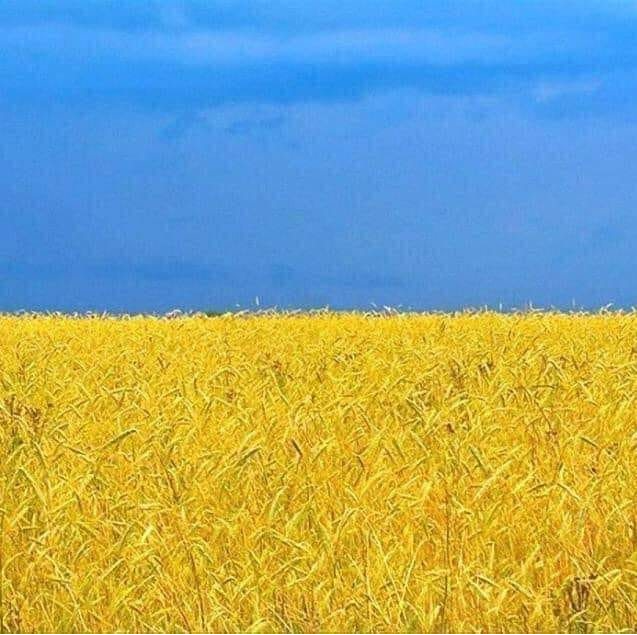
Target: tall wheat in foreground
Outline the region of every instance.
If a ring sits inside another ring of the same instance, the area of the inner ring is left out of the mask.
[[[628,631],[637,630],[637,314],[562,315],[549,313],[367,316],[327,314],[159,318],[0,317],[0,626],[3,631]]]

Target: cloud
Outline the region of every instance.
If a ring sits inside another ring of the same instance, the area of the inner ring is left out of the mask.
[[[325,0],[315,5],[284,0],[234,2],[226,1],[173,1],[21,0],[0,6],[0,42],[4,56],[0,82],[0,99],[5,104],[48,105],[58,103],[87,106],[127,103],[142,107],[191,112],[224,104],[349,100],[389,90],[415,89],[428,94],[467,95],[515,92],[541,104],[573,97],[593,103],[614,93],[607,76],[637,69],[637,11],[626,2],[565,2],[559,4],[535,1],[514,9],[508,1],[485,3],[470,0],[426,3],[404,0],[347,3]],[[166,133],[182,135],[190,124],[184,119]]]
[[[239,69],[245,66],[294,64],[347,66],[373,64],[449,66],[465,64],[504,65],[512,67],[525,63],[564,62],[587,52],[591,41],[574,33],[568,38],[556,38],[554,33],[500,34],[468,30],[420,28],[343,29],[314,33],[278,35],[267,32],[246,33],[241,31],[192,31],[181,33],[148,32],[141,34],[122,33],[111,29],[90,30],[73,26],[51,25],[0,27],[0,38],[6,45],[6,57],[28,64],[46,55],[46,63],[70,63],[87,65],[98,62],[177,64],[185,66]]]
[[[189,111],[180,114],[175,117],[173,121],[163,128],[160,133],[161,138],[168,141],[175,141],[181,139],[192,130],[200,126],[207,126],[207,120],[201,113],[194,111]]]
[[[424,2],[420,0],[353,0],[347,2],[328,0],[312,3],[295,0],[185,0],[120,0],[5,0],[0,6],[0,24],[11,25],[66,24],[92,29],[113,29],[125,32],[243,29],[254,32],[292,33],[384,27],[410,28],[427,27],[477,28],[486,31],[510,33],[541,29],[549,30],[577,24],[578,28],[592,30],[623,25],[629,30],[637,17],[634,2],[625,0],[563,0],[558,3],[547,0],[532,0],[522,5],[505,0],[452,0]]]
[[[235,121],[226,126],[225,131],[230,134],[235,135],[248,135],[263,131],[274,130],[281,128],[285,122],[285,117],[281,115],[252,119],[243,119]]]
[[[572,81],[540,81],[534,88],[533,93],[537,101],[541,103],[548,102],[558,99],[575,95],[589,95],[599,91],[602,87],[602,83],[599,79],[591,78],[583,78]]]

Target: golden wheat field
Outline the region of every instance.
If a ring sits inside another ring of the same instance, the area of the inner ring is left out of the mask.
[[[637,629],[637,314],[481,313],[402,315],[325,314],[230,315],[213,318],[10,316],[0,318],[0,616],[2,631],[616,631]]]

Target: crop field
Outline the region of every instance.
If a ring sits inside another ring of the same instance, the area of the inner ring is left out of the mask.
[[[637,627],[637,314],[479,313],[403,315],[323,314],[230,315],[211,318],[0,316],[0,624],[2,631],[381,631],[634,631]]]

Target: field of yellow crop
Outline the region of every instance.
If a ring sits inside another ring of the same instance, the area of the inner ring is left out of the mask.
[[[0,619],[2,631],[634,631],[637,627],[637,314],[483,313],[448,315],[277,314],[175,318],[78,318],[55,316],[6,316],[0,318]]]

